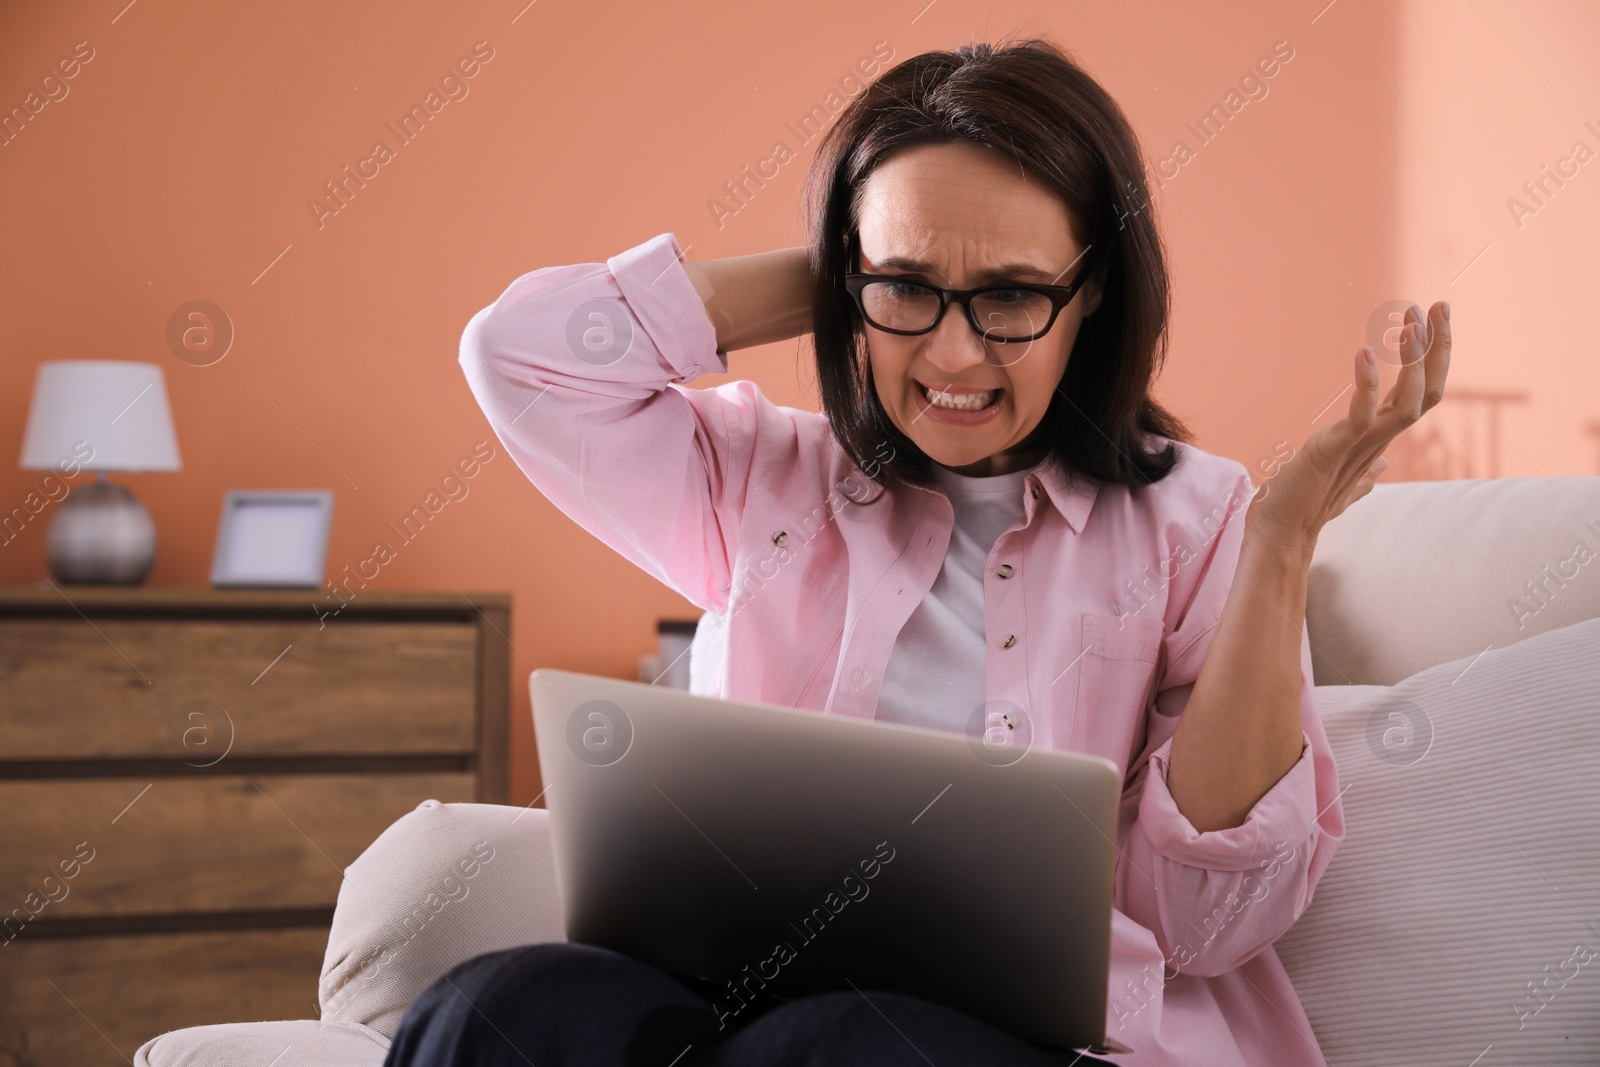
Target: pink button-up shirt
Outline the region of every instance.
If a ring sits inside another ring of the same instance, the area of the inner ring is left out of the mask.
[[[684,387],[702,374],[729,370],[674,236],[668,232],[599,263],[548,268],[521,276],[464,331],[459,358],[473,392],[506,449],[538,489],[578,524],[706,612],[696,636],[691,689],[707,695],[870,719],[895,638],[940,571],[954,522],[950,501],[934,490],[886,491],[841,451],[821,414],[773,404],[748,380],[703,390]],[[1139,489],[1072,479],[1051,462],[1027,476],[1023,518],[995,543],[985,581],[986,695],[1026,709],[1037,745],[1103,756],[1123,769],[1107,1032],[1134,1051],[1108,1057],[1128,1065],[1322,1065],[1316,1039],[1272,943],[1301,916],[1344,831],[1335,763],[1314,706],[1309,645],[1302,642],[1302,755],[1235,828],[1200,833],[1179,810],[1166,785],[1169,744],[1218,624],[1236,565],[1252,485],[1242,465],[1180,444],[1180,463],[1164,480]],[[895,461],[887,445],[864,466]]]

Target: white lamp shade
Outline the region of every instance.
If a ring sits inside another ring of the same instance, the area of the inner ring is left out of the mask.
[[[158,364],[126,361],[87,360],[45,362],[38,366],[20,464],[23,469],[55,469],[65,460],[76,460],[81,467],[97,471],[177,471],[181,466],[162,369]]]

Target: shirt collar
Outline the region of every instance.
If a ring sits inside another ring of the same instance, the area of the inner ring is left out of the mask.
[[[1098,494],[1100,484],[1093,479],[1073,475],[1065,470],[1056,457],[1052,456],[1028,474],[1024,484],[1025,517],[1030,523],[1039,498],[1048,499],[1075,533],[1081,533]],[[850,495],[856,504],[872,503],[885,491],[884,486],[861,473],[867,487],[864,493]]]
[[[1042,485],[1048,498],[1075,533],[1081,533],[1098,494],[1099,484],[1096,480],[1079,475],[1074,475],[1063,468],[1058,458],[1053,455],[1030,474],[1026,482],[1028,495],[1025,499],[1029,521],[1036,501],[1036,487]]]

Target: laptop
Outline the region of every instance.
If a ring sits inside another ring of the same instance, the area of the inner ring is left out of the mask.
[[[767,993],[790,997],[831,990],[895,990],[940,1003],[1041,1045],[1095,1052],[1128,1051],[1105,1032],[1120,772],[1110,759],[1028,747],[1021,710],[981,717],[963,734],[692,695],[682,690],[543,668],[531,673],[530,690],[559,892],[568,940],[611,948],[677,975],[710,982],[719,1019],[734,1021]]]

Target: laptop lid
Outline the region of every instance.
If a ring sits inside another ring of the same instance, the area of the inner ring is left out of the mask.
[[[1105,1033],[1120,772],[1101,757],[1029,748],[1005,732],[1025,724],[1000,720],[969,736],[767,705],[703,698],[680,690],[541,668],[529,682],[557,876],[568,938],[617,950],[672,973],[703,978],[723,991],[718,1009],[734,1018],[761,990],[789,997],[827,990],[899,990],[951,1007],[1043,1045],[1121,1050]]]

